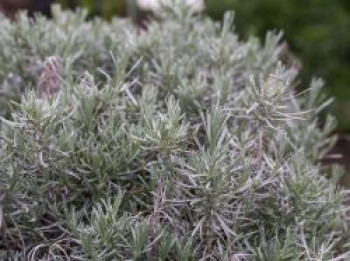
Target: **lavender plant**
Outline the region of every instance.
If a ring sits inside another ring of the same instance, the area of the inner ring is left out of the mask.
[[[292,68],[285,68],[279,61],[280,34],[268,33],[264,45],[254,39],[242,43],[233,30],[233,15],[228,13],[221,25],[204,17],[191,14],[185,7],[177,6],[162,12],[146,31],[138,31],[127,21],[116,19],[109,23],[98,20],[85,21],[85,12],[69,13],[55,9],[52,21],[39,16],[32,21],[23,13],[14,24],[1,17],[0,50],[0,80],[4,97],[12,96],[21,102],[13,103],[10,117],[3,117],[1,125],[0,190],[0,247],[7,260],[264,260],[346,260],[350,259],[347,209],[344,202],[348,194],[325,177],[332,172],[321,167],[319,161],[335,141],[328,137],[334,126],[332,117],[321,128],[316,116],[329,102],[318,95],[323,82],[314,80],[307,91],[296,95],[292,89],[298,73]],[[63,64],[62,85],[59,92],[43,97],[37,95],[38,81],[44,69],[45,58],[59,55]]]

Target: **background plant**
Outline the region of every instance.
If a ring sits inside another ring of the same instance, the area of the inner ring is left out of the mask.
[[[86,21],[86,12],[62,12],[56,7],[52,21],[39,16],[34,21],[23,14],[15,24],[1,17],[1,61],[0,74],[4,101],[16,96],[19,103],[10,105],[12,114],[2,118],[1,131],[0,188],[0,242],[9,260],[174,260],[347,260],[349,256],[349,239],[344,201],[348,193],[339,189],[325,177],[337,174],[332,170],[321,169],[319,161],[335,141],[326,137],[335,126],[331,116],[321,129],[316,116],[329,103],[318,94],[323,83],[315,79],[304,93],[296,95],[292,87],[297,73],[294,68],[285,68],[279,61],[281,34],[268,33],[264,45],[253,39],[243,43],[233,31],[233,16],[229,12],[221,25],[205,17],[192,15],[182,5],[161,12],[158,22],[152,22],[147,31],[137,31],[128,20],[113,19],[109,24],[98,19]],[[41,100],[36,94],[37,77],[41,73],[45,57],[59,55],[64,63],[64,82],[61,93]]]

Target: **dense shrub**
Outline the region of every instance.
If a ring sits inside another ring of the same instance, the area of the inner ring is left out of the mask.
[[[277,0],[252,0],[248,1],[234,0],[224,0],[220,1],[212,0],[207,0],[207,12],[213,17],[220,19],[225,11],[231,9],[235,10],[235,19],[238,32],[243,36],[247,37],[251,34],[258,35],[262,40],[266,31],[272,28],[279,28],[284,30],[285,36],[293,52],[301,58],[303,65],[302,79],[305,83],[315,74],[325,79],[328,87],[326,92],[337,98],[333,110],[339,120],[339,124],[338,129],[350,131],[350,119],[349,115],[350,107],[350,77],[348,72],[350,71],[350,34],[348,33],[350,29],[350,2],[346,0],[312,0],[308,1],[294,0],[279,1]]]
[[[221,26],[204,17],[191,16],[184,8],[176,7],[166,11],[144,31],[139,32],[127,21],[115,19],[110,23],[95,20],[86,22],[84,12],[70,13],[54,9],[52,21],[41,17],[31,21],[23,14],[15,24],[2,17],[0,21],[0,78],[3,102],[29,89],[18,104],[10,104],[14,112],[1,123],[0,192],[0,247],[6,250],[7,260],[345,260],[349,257],[349,238],[343,200],[346,195],[324,176],[337,173],[322,170],[318,162],[334,142],[328,135],[335,125],[330,116],[322,128],[318,127],[317,115],[328,102],[318,95],[323,82],[314,79],[306,92],[296,95],[292,88],[296,75],[294,68],[284,68],[279,61],[280,34],[268,33],[263,46],[254,39],[242,43],[232,31],[232,14],[227,14]],[[47,56],[61,56],[64,73],[55,76],[63,81],[60,92],[52,96],[39,98],[36,90]]]

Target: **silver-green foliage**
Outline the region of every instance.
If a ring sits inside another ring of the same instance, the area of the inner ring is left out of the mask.
[[[39,99],[34,92],[26,92],[8,119],[3,118],[1,126],[0,194],[0,246],[6,249],[8,260],[264,260],[346,260],[350,258],[346,211],[343,201],[346,195],[327,179],[319,161],[333,144],[333,140],[327,138],[334,125],[331,117],[320,129],[316,114],[326,105],[318,95],[322,82],[315,80],[304,93],[296,95],[292,89],[296,73],[292,68],[284,68],[278,61],[280,34],[269,33],[263,46],[254,39],[242,43],[232,31],[232,14],[226,15],[222,25],[191,14],[180,8],[169,9],[144,31],[137,31],[129,22],[116,19],[110,23],[97,20],[86,22],[84,12],[70,13],[56,9],[52,21],[42,17],[31,20],[23,13],[15,24],[0,18],[0,81],[4,98],[16,97],[26,89],[34,87],[45,57],[58,54],[64,61],[65,83],[61,92],[49,99]]]

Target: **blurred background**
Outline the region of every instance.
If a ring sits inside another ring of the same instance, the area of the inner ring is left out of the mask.
[[[205,12],[214,19],[221,20],[225,11],[234,10],[236,14],[235,18],[236,30],[243,40],[253,35],[257,35],[263,42],[266,31],[273,29],[282,30],[288,45],[288,50],[293,56],[301,69],[300,81],[299,86],[303,87],[307,86],[313,76],[324,78],[326,85],[325,93],[336,98],[336,102],[332,105],[331,110],[338,120],[338,126],[337,131],[340,135],[339,143],[333,152],[344,154],[340,162],[350,167],[350,135],[346,134],[350,132],[350,0],[215,0],[187,0],[196,4],[200,3],[205,5]],[[51,3],[60,3],[63,7],[73,9],[81,6],[87,8],[91,17],[100,16],[105,19],[110,19],[114,16],[132,16],[137,24],[141,25],[143,19],[155,5],[155,0],[28,0],[0,0],[0,10],[13,20],[18,9],[26,9],[30,13],[41,12],[49,16]]]

